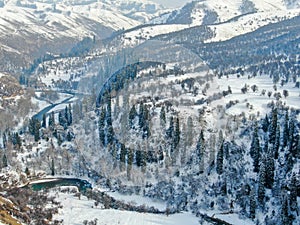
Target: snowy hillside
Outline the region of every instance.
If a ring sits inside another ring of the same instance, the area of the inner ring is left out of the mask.
[[[1,62],[3,71],[15,71],[19,66],[28,67],[30,62],[44,56],[47,53],[58,55],[67,52],[78,42],[87,37],[94,38],[100,40],[109,37],[114,31],[131,28],[141,24],[141,23],[159,15],[162,9],[159,5],[150,2],[122,1],[59,1],[55,2],[51,1],[4,1],[0,10],[0,30],[3,32],[0,36],[1,49],[0,54]],[[20,56],[24,53],[25,57]]]
[[[280,0],[275,1],[243,0],[238,0],[234,1],[194,1],[185,5],[182,9],[175,11],[171,14],[167,14],[160,18],[161,20],[156,19],[152,23],[185,24],[189,26],[210,25],[208,26],[214,33],[214,37],[207,40],[207,42],[222,41],[247,33],[252,32],[259,28],[268,24],[277,22],[298,16],[300,13],[299,5],[297,5],[297,1],[290,3]]]
[[[167,20],[168,23],[183,23],[199,25],[204,24],[222,23],[237,17],[248,14],[259,12],[264,12],[285,11],[293,6],[293,8],[297,8],[297,4],[288,4],[281,0],[272,1],[270,0],[237,0],[233,1],[225,0],[221,2],[216,0],[211,0],[207,1],[193,1],[177,11],[174,12]]]
[[[205,41],[206,42],[213,42],[224,41],[232,38],[237,36],[252,32],[259,28],[272,23],[276,23],[281,21],[295,17],[300,15],[300,9],[296,9],[287,11],[281,10],[276,10],[268,12],[258,12],[254,14],[251,14],[240,17],[235,20],[228,22],[207,26],[214,31],[214,37]]]

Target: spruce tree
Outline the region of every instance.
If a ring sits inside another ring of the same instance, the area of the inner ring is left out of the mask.
[[[53,110],[49,116],[48,125],[48,126],[53,132],[55,125],[55,116]]]
[[[4,168],[8,166],[8,162],[6,154],[4,154],[2,158],[2,167]]]
[[[272,113],[271,123],[269,129],[269,140],[271,144],[274,144],[275,142],[276,137],[276,133],[278,121],[278,112],[277,108],[273,108]]]
[[[40,140],[40,131],[41,125],[39,120],[34,120],[34,139],[36,142]]]
[[[191,116],[189,116],[187,120],[187,131],[186,140],[187,146],[191,146],[193,143],[194,131],[194,127],[193,120]]]
[[[163,127],[165,127],[166,121],[166,116],[165,107],[163,106],[161,107],[160,116],[160,125]]]
[[[147,153],[143,151],[141,152],[142,154],[142,158],[141,156],[142,161],[141,162],[142,171],[144,174],[146,170],[147,160]]]
[[[133,129],[135,128],[134,124],[135,126],[134,122],[135,124],[135,119],[137,115],[137,111],[136,110],[135,105],[133,105],[130,110],[129,115],[129,119],[128,117],[129,121],[129,126],[132,130]]]
[[[127,177],[129,181],[131,177],[131,173],[133,161],[134,153],[133,155],[133,150],[131,149],[128,150],[127,161]]]
[[[142,133],[142,137],[143,139],[148,138],[151,136],[149,121],[149,111],[146,105],[144,105],[143,112],[143,122]]]
[[[59,124],[63,127],[65,128],[63,129],[67,129],[67,122],[64,114],[61,110],[58,115]]]
[[[216,166],[216,170],[217,174],[221,175],[223,172],[223,168],[224,152],[224,141],[223,141],[220,148],[219,149],[218,154],[217,152]]]
[[[33,116],[29,121],[28,129],[29,129],[30,134],[34,135],[35,134],[36,120]]]
[[[67,140],[68,142],[72,141],[72,136],[69,130],[67,133]]]
[[[280,141],[281,136],[280,133],[280,127],[278,123],[277,127],[276,132],[275,144],[274,142],[273,148],[274,158],[277,159],[278,159],[279,155]]]
[[[181,134],[180,129],[179,118],[177,117],[175,125],[174,138],[174,144],[176,149],[180,141],[180,132]]]
[[[285,168],[285,172],[286,174],[290,172],[291,171],[292,171],[295,161],[293,155],[289,152],[288,151],[285,155],[285,166],[284,164]]]
[[[106,127],[107,125],[106,134],[107,144],[112,144],[112,143],[114,139],[114,132],[112,122],[112,115],[111,102],[111,98],[109,93],[108,95],[107,100],[106,117]]]
[[[6,149],[7,143],[7,137],[5,132],[4,132],[2,137],[3,139],[3,148]]]
[[[46,114],[43,114],[42,123],[42,127],[45,128],[46,128]]]
[[[267,156],[265,160],[266,160],[266,170],[268,174],[266,175],[265,180],[265,187],[269,189],[271,189],[273,188],[275,172],[275,168],[274,155],[273,151],[270,150],[272,149],[267,149],[267,153],[266,151]]]
[[[286,111],[284,123],[283,134],[283,143],[282,141],[283,147],[286,147],[289,142],[289,118],[288,111]]]
[[[196,153],[199,163],[202,160],[204,151],[203,152],[204,144],[204,135],[202,130],[201,129],[199,136],[196,147]]]
[[[139,167],[143,166],[142,165],[142,156],[143,158],[141,150],[137,150],[136,153],[136,158],[135,156],[136,160],[136,165]]]
[[[201,129],[199,136],[196,147],[196,163],[200,164],[199,165],[199,172],[202,173],[204,172],[204,157],[205,145],[205,141],[203,132]]]
[[[258,134],[258,130],[257,123],[255,123],[255,127],[252,136],[252,140],[250,150],[250,156],[251,156],[253,160],[254,172],[258,172],[259,170],[259,165],[260,155],[261,149]]]
[[[267,132],[269,128],[269,124],[270,125],[268,116],[267,113],[262,123],[262,130],[265,132]]]
[[[293,225],[293,218],[291,214],[290,216],[289,209],[289,204],[287,196],[284,196],[282,201],[281,212],[281,224],[288,225]]]
[[[138,119],[139,127],[141,130],[144,126],[144,106],[145,105],[141,104],[139,106],[139,112],[138,117],[139,121]]]
[[[296,121],[294,117],[293,116],[290,120],[289,125],[289,140],[288,147],[289,153],[291,153],[294,158],[297,158],[298,152],[298,147],[299,135],[295,125],[296,123]]]
[[[69,120],[68,122],[69,118],[69,113],[68,106],[66,106],[64,112],[64,119],[67,127],[69,124]]]
[[[72,110],[71,104],[69,104],[68,111],[68,119],[67,117],[68,121],[68,126],[69,126],[73,123],[73,119]]]
[[[264,156],[261,161],[259,172],[258,186],[257,193],[257,201],[261,207],[264,207],[265,203],[265,194],[266,178],[267,174],[266,173],[266,159]]]
[[[17,132],[15,134],[15,139],[14,137],[15,141],[15,145],[18,150],[21,146],[22,144],[21,138]]]
[[[51,175],[54,176],[55,174],[55,168],[54,164],[54,160],[52,157],[51,166]]]
[[[290,192],[289,199],[290,207],[291,211],[299,213],[296,211],[298,211],[297,196],[297,189],[298,191],[297,183],[297,179],[295,173],[293,173],[290,184]]]
[[[105,121],[106,111],[105,107],[102,107],[99,118],[98,127],[99,133],[99,137],[100,141],[104,147],[105,145],[106,147],[106,140],[105,136],[106,138],[105,131]]]
[[[250,193],[249,206],[249,216],[251,219],[255,219],[256,209],[256,201],[255,188],[252,188]]]
[[[167,137],[168,139],[172,139],[172,138],[174,134],[174,119],[172,115],[170,118],[169,127],[166,132]]]
[[[298,144],[296,152],[297,152],[296,156],[299,160],[300,156],[300,138],[299,136],[297,143],[298,141]]]
[[[127,153],[126,148],[124,144],[121,144],[120,147],[120,170],[123,171],[125,167],[126,163],[126,157]]]

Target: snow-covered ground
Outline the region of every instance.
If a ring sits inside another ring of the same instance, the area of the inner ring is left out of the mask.
[[[289,19],[299,15],[300,13],[300,9],[295,9],[287,11],[279,10],[268,12],[264,12],[246,15],[242,17],[241,16],[238,20],[209,26],[214,32],[216,34],[213,38],[206,40],[207,43],[212,42],[216,42],[228,40],[234,37],[248,33],[252,32],[263,26],[267,25],[271,23],[275,23],[285,19]]]
[[[123,41],[125,46],[133,46],[138,44],[153,37],[163,34],[165,34],[182,30],[187,28],[191,26],[190,25],[172,24],[171,25],[167,24],[162,24],[164,25],[157,25],[145,27],[128,32],[124,34]]]
[[[63,220],[63,224],[68,225],[81,225],[85,220],[89,221],[97,219],[97,224],[102,225],[117,225],[121,224],[132,225],[181,225],[185,224],[192,225],[199,225],[198,218],[189,213],[180,213],[172,215],[159,215],[153,214],[132,212],[110,209],[104,209],[100,206],[95,207],[94,201],[89,201],[86,197],[82,196],[80,200],[76,197],[71,194],[63,193],[56,194],[58,201],[62,203],[63,208],[60,210],[59,214],[54,216],[54,219]],[[131,200],[135,202],[135,199]]]
[[[106,193],[115,199],[119,200],[139,206],[140,205],[146,205],[150,207],[154,206],[153,207],[161,211],[167,210],[166,209],[166,203],[161,201],[138,195],[124,195],[117,192],[108,192]]]
[[[263,116],[269,111],[267,104],[273,101],[276,102],[276,98],[274,97],[274,93],[281,93],[281,101],[286,105],[292,107],[290,108],[299,109],[300,92],[299,88],[294,88],[295,84],[291,82],[282,86],[279,84],[276,85],[276,92],[274,89],[274,85],[271,79],[267,75],[257,76],[253,78],[249,79],[247,75],[238,78],[234,75],[230,75],[228,78],[224,76],[220,79],[216,79],[216,81],[219,86],[220,90],[227,90],[229,85],[233,93],[220,100],[213,102],[214,105],[225,105],[231,101],[239,101],[235,105],[227,109],[227,113],[233,115],[240,115],[243,111],[247,115],[253,114],[257,115],[258,111],[261,116]],[[241,90],[246,84],[248,87],[247,93],[243,94]],[[283,95],[283,90],[288,90],[288,96],[285,98]],[[253,92],[251,88],[253,85],[257,85],[257,91]],[[273,94],[268,98],[268,92]],[[263,90],[265,90],[265,94],[262,94]]]

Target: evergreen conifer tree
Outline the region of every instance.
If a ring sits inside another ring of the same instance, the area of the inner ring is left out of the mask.
[[[15,141],[15,145],[18,150],[21,146],[22,144],[21,138],[18,133],[17,131],[15,134],[15,139],[14,137]]]
[[[181,134],[180,129],[179,118],[177,117],[175,125],[174,137],[174,141],[175,147],[176,149],[180,141],[180,132]]]
[[[289,209],[289,204],[287,196],[284,196],[283,199],[281,209],[281,224],[288,225],[293,225],[293,218],[291,214],[290,216]]]
[[[63,127],[65,128],[63,129],[67,129],[67,122],[65,118],[65,115],[61,110],[58,115],[59,124]]]
[[[255,219],[256,209],[257,206],[256,201],[255,188],[252,188],[250,193],[250,197],[249,202],[250,200],[249,207],[249,216],[251,219]]]
[[[258,128],[257,123],[255,123],[255,127],[252,136],[252,140],[250,150],[250,154],[253,160],[254,170],[254,172],[258,172],[259,170],[259,165],[260,155],[261,149],[258,134]]]
[[[54,164],[54,160],[52,157],[51,166],[51,175],[54,176],[55,174],[55,168]]]
[[[138,116],[139,120],[138,119],[139,127],[141,130],[144,126],[144,121],[145,123],[144,118],[144,106],[145,105],[141,104],[139,106],[139,112]]]
[[[298,213],[297,194],[297,189],[298,191],[297,184],[297,179],[295,174],[294,172],[291,179],[290,188],[290,192],[289,199],[290,207],[291,211],[293,211]]]
[[[187,146],[191,146],[193,143],[194,131],[194,127],[193,120],[191,116],[189,116],[187,120],[187,131],[186,140]]]
[[[106,118],[106,124],[107,128],[106,133],[107,144],[112,144],[112,143],[114,139],[114,132],[112,122],[112,114],[111,103],[111,99],[110,94],[107,94],[107,101]]]
[[[172,138],[174,134],[174,119],[172,115],[170,118],[169,127],[166,132],[167,137],[168,139],[172,139]]]
[[[216,166],[216,170],[217,174],[221,175],[223,173],[223,169],[224,153],[224,141],[223,141],[220,148],[219,149],[218,154],[217,152]]]
[[[143,122],[142,133],[142,137],[143,139],[148,138],[151,136],[149,121],[149,111],[146,105],[144,105],[143,112]]]
[[[136,128],[134,126],[135,119],[137,115],[136,108],[135,110],[135,105],[133,105],[130,110],[129,115],[129,127],[132,129]]]
[[[55,125],[55,116],[53,110],[49,116],[48,125],[48,126],[53,132]]]
[[[164,127],[166,123],[166,117],[165,106],[163,106],[161,107],[160,116],[160,123],[162,127]]]
[[[120,147],[120,169],[122,172],[125,168],[126,162],[126,157],[127,153],[126,148],[124,144],[121,144]]]
[[[3,141],[3,148],[6,149],[7,143],[7,137],[5,132],[4,132],[2,137]]]
[[[269,129],[269,140],[271,144],[274,144],[275,142],[276,137],[276,133],[278,121],[278,112],[277,108],[273,108],[272,113],[271,123]]]
[[[286,147],[289,142],[289,118],[288,111],[286,111],[284,123],[283,134],[283,147]]]
[[[35,121],[34,119],[34,139],[36,142],[40,140],[40,130],[41,126],[40,121],[36,119]]]
[[[6,154],[4,154],[2,158],[2,167],[4,168],[8,166],[8,162]]]
[[[98,131],[99,129],[99,137],[100,141],[104,147],[105,145],[106,147],[106,140],[105,136],[106,138],[105,131],[105,121],[106,111],[105,107],[102,107],[99,118],[98,127],[99,127]]]
[[[131,173],[133,161],[134,153],[133,155],[133,150],[131,149],[128,150],[127,161],[127,177],[129,181],[131,177]]]
[[[142,156],[143,158],[141,150],[137,150],[136,153],[136,158],[135,156],[136,160],[136,165],[139,167],[143,166],[142,165]]]
[[[68,116],[67,120],[68,122],[68,126],[69,126],[73,123],[73,119],[72,110],[71,104],[69,104],[68,111]]]
[[[266,161],[266,170],[267,174],[265,178],[265,187],[272,190],[274,182],[275,170],[274,154],[272,150],[270,149],[268,149],[266,153],[267,154]]]
[[[45,128],[46,128],[46,114],[43,114],[42,123],[42,127]]]
[[[278,159],[279,155],[280,141],[281,136],[280,133],[280,127],[278,123],[277,127],[276,132],[275,144],[274,142],[273,148],[274,158],[277,159]]]
[[[266,178],[267,174],[266,173],[266,159],[264,156],[261,161],[259,172],[258,186],[257,193],[257,201],[261,207],[264,207],[265,203],[265,194]]]
[[[267,132],[269,128],[269,124],[270,125],[268,116],[267,113],[263,121],[262,126],[262,130],[265,132]]]

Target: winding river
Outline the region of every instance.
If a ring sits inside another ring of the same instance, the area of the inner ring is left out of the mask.
[[[26,187],[29,187],[36,191],[42,190],[44,189],[48,189],[56,187],[67,186],[76,186],[80,192],[84,192],[89,189],[92,189],[92,185],[88,181],[76,178],[55,178],[51,179],[40,180],[33,182],[29,183]]]
[[[44,108],[34,115],[33,118],[37,119],[41,121],[43,117],[44,113],[45,114],[47,115],[49,112],[50,111],[59,105],[66,104],[66,103],[70,103],[73,101],[71,101],[75,96],[79,98],[81,98],[87,94],[80,93],[69,91],[59,91],[56,93],[61,94],[67,94],[71,95],[71,96],[64,99],[60,102],[56,103],[52,103],[52,104]]]

